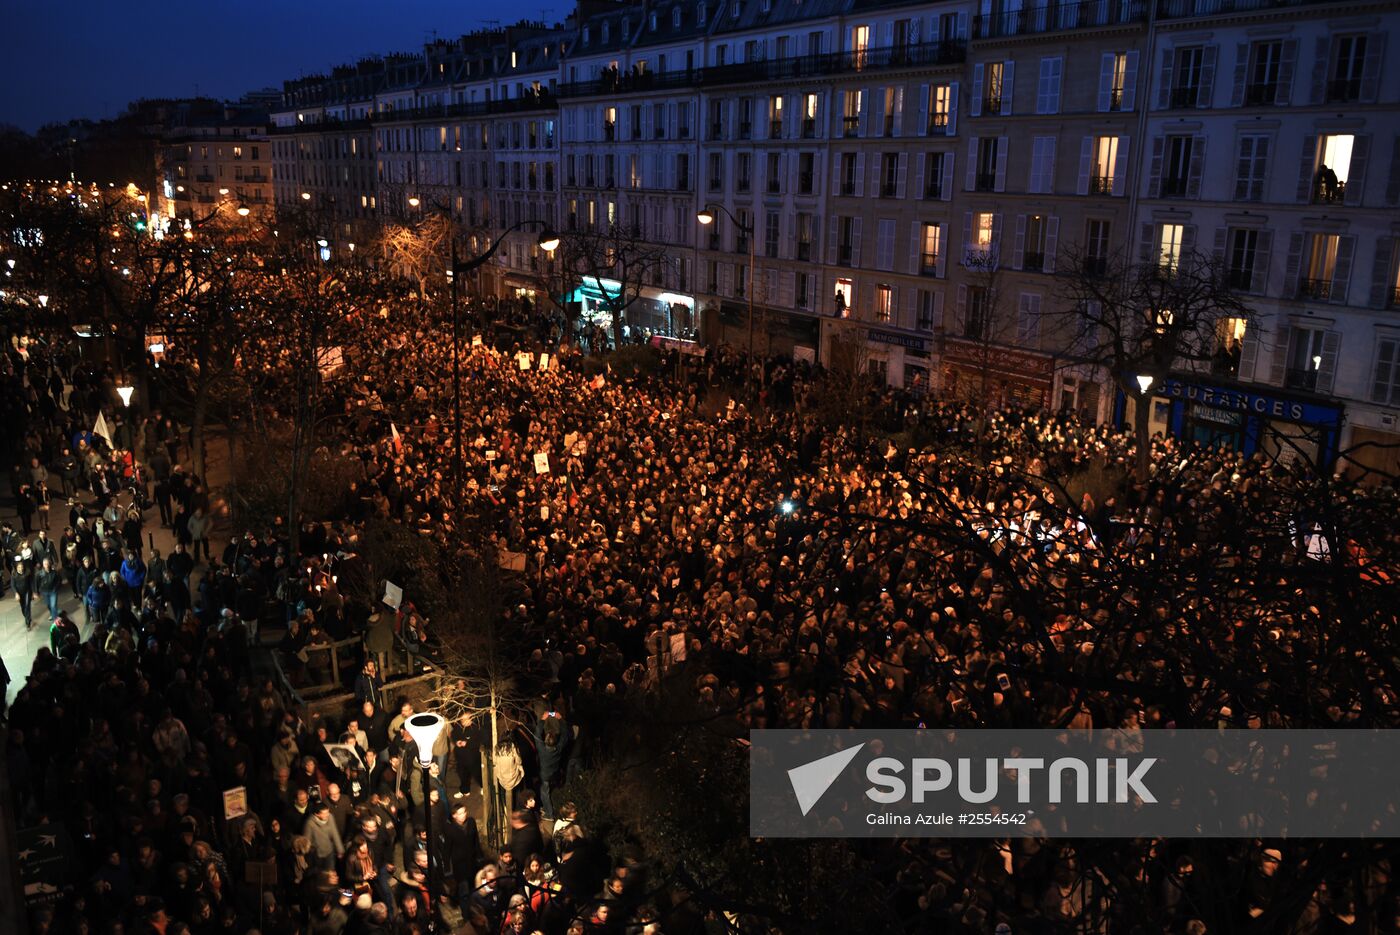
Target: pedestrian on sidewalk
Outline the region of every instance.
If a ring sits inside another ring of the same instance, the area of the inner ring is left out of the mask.
[[[20,607],[26,630],[32,627],[31,611],[34,585],[34,575],[28,562],[20,561],[12,578],[11,584]]]
[[[62,454],[55,463],[56,472],[60,479],[62,494],[66,497],[70,497],[76,493],[79,474],[79,463],[77,459],[68,448],[64,448]]]
[[[22,529],[22,535],[27,536],[33,533],[33,515],[35,511],[35,504],[31,486],[27,483],[21,485],[16,493],[16,511],[20,518]]]
[[[45,481],[39,481],[33,489],[33,497],[38,517],[38,525],[41,530],[47,530],[49,526],[49,521],[51,502],[50,492]]]
[[[38,572],[34,577],[33,589],[42,600],[48,612],[49,619],[55,618],[59,614],[58,591],[62,583],[61,575],[50,558],[44,558]]]
[[[196,506],[188,521],[188,528],[192,546],[192,554],[196,561],[200,560],[201,551],[205,562],[211,558],[209,536],[211,521],[202,507]]]

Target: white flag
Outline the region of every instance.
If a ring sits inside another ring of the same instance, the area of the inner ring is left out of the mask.
[[[104,413],[99,412],[92,434],[104,439],[109,447],[115,448],[109,428]]]

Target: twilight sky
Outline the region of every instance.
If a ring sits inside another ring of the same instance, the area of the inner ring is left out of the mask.
[[[6,0],[0,52],[0,120],[31,132],[44,123],[78,117],[114,117],[131,100],[143,97],[184,97],[197,93],[218,98],[236,98],[248,90],[271,86],[370,54],[417,50],[436,30],[439,38],[453,38],[499,19],[503,25],[530,17],[560,23],[572,9],[571,0],[524,0],[503,6],[486,0],[118,0]]]

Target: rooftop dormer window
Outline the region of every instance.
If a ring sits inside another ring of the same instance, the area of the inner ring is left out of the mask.
[[[582,44],[587,47],[590,43],[590,27],[584,27],[582,35]]]
[[[706,4],[702,2],[697,4],[697,23],[703,25],[706,21]]]
[[[736,0],[732,5],[732,17],[737,20],[740,16],[742,11],[742,5],[741,0]]]
[[[601,41],[606,44],[609,40],[610,29],[608,23],[604,22],[601,26]]]
[[[649,31],[655,32],[658,27],[658,19],[656,14],[654,11],[649,14]]]
[[[677,6],[672,8],[672,28],[680,28],[681,24],[682,15],[680,6]]]

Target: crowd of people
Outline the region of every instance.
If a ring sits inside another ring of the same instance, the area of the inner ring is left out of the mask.
[[[1150,479],[1136,479],[1134,437],[1063,413],[1003,411],[869,387],[874,433],[824,422],[818,402],[828,376],[787,360],[752,363],[727,349],[638,377],[617,375],[566,346],[495,347],[490,335],[462,350],[463,479],[454,486],[453,385],[445,342],[370,318],[346,355],[333,406],[344,414],[327,446],[356,467],[342,512],[312,524],[297,556],[280,529],[237,535],[191,588],[166,559],[155,588],[149,566],[134,592],[105,540],[141,559],[139,501],[135,542],[106,524],[91,562],[129,612],[95,614],[93,634],[41,652],[10,714],[9,766],[24,825],[63,821],[76,849],[73,892],[41,920],[50,930],[415,933],[439,913],[473,932],[697,932],[707,911],[665,881],[656,854],[609,853],[569,800],[580,771],[607,752],[616,705],[674,679],[739,739],[748,728],[968,726],[1378,726],[1395,704],[1377,673],[1389,664],[1360,653],[1326,685],[1289,682],[1293,660],[1330,654],[1325,624],[1369,605],[1328,606],[1302,531],[1379,495],[1265,459],[1154,438]],[[439,741],[427,790],[403,723],[414,707],[385,694],[373,651],[352,684],[356,702],[337,716],[306,719],[269,674],[255,671],[256,629],[281,622],[334,636],[374,629],[368,618],[389,613],[310,588],[305,557],[342,550],[372,518],[401,522],[446,549],[525,557],[501,624],[531,640],[532,713],[514,734],[528,771],[513,799],[509,843],[495,848],[476,828],[473,783],[483,742],[481,721],[463,718]],[[1298,859],[1294,846],[1243,841],[1228,857],[1240,884],[1222,900],[1194,870],[1190,841],[1124,842],[1111,863],[1092,864],[1074,843],[1028,839],[906,846],[903,869],[883,886],[891,919],[911,931],[1122,931],[1205,932],[1204,917],[1250,920],[1277,911],[1279,866]],[[110,393],[61,353],[7,348],[6,367],[30,462],[61,466],[63,442],[104,449],[79,435]],[[1342,931],[1356,917],[1397,919],[1397,891],[1385,863],[1366,878],[1318,879],[1293,931]],[[164,449],[174,478],[180,450],[154,423],[128,430],[134,475]],[[208,515],[207,496],[191,476],[177,513]],[[246,788],[248,813],[226,823],[222,789]],[[1228,678],[1241,665],[1278,676],[1271,686]],[[1394,553],[1394,531],[1349,553]],[[1088,474],[1103,481],[1072,490],[1063,479]],[[1202,667],[1204,685],[1180,677],[1190,664]]]

